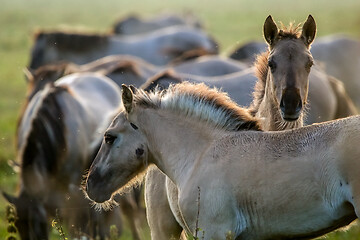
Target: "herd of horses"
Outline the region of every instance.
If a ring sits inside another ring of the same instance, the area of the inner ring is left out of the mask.
[[[21,167],[18,196],[3,193],[6,199],[15,206],[17,213],[16,225],[22,240],[49,239],[50,219],[59,218],[72,238],[105,239],[110,236],[110,225],[116,225],[121,234],[124,215],[127,219],[134,239],[144,239],[139,229],[144,223],[149,225],[152,239],[160,240],[177,239],[201,235],[202,239],[311,239],[347,225],[360,216],[360,151],[356,145],[359,140],[360,120],[356,115],[360,106],[359,90],[360,42],[349,37],[336,35],[315,39],[317,25],[311,14],[301,27],[293,24],[279,28],[270,15],[266,18],[263,29],[265,43],[253,42],[239,47],[227,57],[218,55],[220,46],[203,28],[201,22],[193,16],[164,15],[153,19],[142,19],[134,15],[115,24],[112,34],[86,34],[63,32],[39,32],[35,35],[29,67],[24,70],[27,82],[26,101],[19,117],[16,135],[17,164]],[[144,193],[146,220],[142,198]],[[140,188],[142,181],[146,188]]]

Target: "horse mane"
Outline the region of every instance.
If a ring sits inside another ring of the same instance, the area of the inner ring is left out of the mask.
[[[252,116],[255,116],[259,108],[259,106],[262,101],[264,97],[265,91],[266,81],[268,73],[268,58],[270,53],[268,49],[267,51],[257,55],[256,60],[254,64],[255,70],[255,75],[258,79],[254,87],[253,100],[249,108],[249,110]],[[292,21],[287,27],[281,22],[281,29],[278,33],[277,40],[292,39],[296,39],[300,38],[300,24],[296,25]]]
[[[202,121],[211,125],[215,128],[219,128],[228,131],[253,130],[261,130],[260,124],[256,118],[252,117],[246,109],[240,107],[230,99],[230,98],[226,93],[222,92],[215,88],[210,88],[203,83],[197,84],[192,84],[188,82],[178,83],[180,84],[171,85],[166,91],[162,91],[156,88],[153,92],[148,93],[142,90],[136,91],[134,98],[135,103],[146,108],[163,109],[185,115],[188,118],[193,118]]]
[[[159,83],[163,80],[170,79],[173,81],[173,84],[182,83],[183,81],[180,77],[176,75],[174,71],[171,69],[170,69],[159,73],[148,79],[141,87],[144,91],[150,92],[151,91],[155,91],[155,89],[164,90],[165,90],[165,86],[163,86]]]
[[[33,83],[36,84],[40,81],[42,81],[45,79],[47,80],[54,74],[58,73],[63,76],[66,75],[67,75],[67,68],[72,64],[69,62],[63,61],[59,61],[61,62],[47,64],[42,66],[41,66],[34,71],[32,72],[33,76]]]
[[[65,32],[55,31],[51,32],[39,31],[34,34],[34,38],[36,42],[41,39],[45,39],[47,44],[60,50],[66,50],[70,49],[74,51],[82,52],[94,48],[94,45],[101,46],[106,45],[109,39],[109,35],[93,34],[85,33]]]
[[[255,68],[255,75],[258,79],[256,83],[255,82],[254,90],[252,94],[253,96],[253,100],[249,108],[249,110],[252,116],[256,116],[255,115],[258,111],[260,104],[263,100],[265,94],[266,78],[267,80],[268,70],[268,61],[269,51],[267,51],[257,55],[256,60],[254,64]]]
[[[27,140],[23,149],[21,166],[23,170],[35,164],[37,164],[43,168],[49,173],[55,173],[57,170],[62,158],[66,151],[67,146],[66,145],[65,132],[64,115],[56,97],[59,93],[68,91],[66,87],[54,86],[50,82],[43,91],[47,91],[46,94],[42,100],[41,104],[34,113],[34,116],[31,120],[31,128],[27,136]],[[40,153],[42,157],[38,158],[34,158]],[[34,162],[37,160],[41,162]]]
[[[130,72],[137,76],[141,76],[141,73],[137,65],[133,61],[129,60],[122,60],[118,62],[115,67],[107,69],[105,69],[104,74],[105,75],[111,74],[114,73],[123,73]]]
[[[279,32],[278,33],[278,37],[277,35],[278,40],[283,39],[296,39],[300,38],[301,34],[300,30],[302,29],[300,27],[301,23],[297,25],[296,26],[294,22],[290,22],[289,25],[289,26],[284,25],[282,22],[280,22],[281,26],[281,28]]]
[[[183,53],[181,55],[177,57],[168,64],[171,65],[176,65],[184,62],[187,61],[193,60],[202,56],[211,55],[213,55],[213,53],[206,50],[207,49],[202,48],[198,48],[196,49],[190,50]]]

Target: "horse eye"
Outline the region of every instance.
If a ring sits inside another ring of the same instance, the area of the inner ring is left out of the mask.
[[[309,72],[310,70],[310,69],[313,65],[313,61],[308,61],[305,67]]]
[[[110,144],[108,145],[112,145],[116,139],[117,137],[112,135],[108,133],[107,132],[104,136],[104,139],[105,143]]]
[[[131,127],[136,130],[139,128],[135,125],[136,124],[131,123],[130,122]]]
[[[273,60],[269,60],[268,62],[268,66],[270,67],[272,74],[276,69],[276,64]]]

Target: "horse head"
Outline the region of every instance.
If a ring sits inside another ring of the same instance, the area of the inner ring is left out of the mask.
[[[110,208],[116,192],[121,191],[128,186],[132,186],[138,179],[137,175],[146,169],[149,155],[148,144],[146,138],[133,121],[133,116],[136,111],[136,104],[134,100],[134,94],[137,90],[133,87],[129,88],[123,84],[122,100],[124,109],[117,115],[104,134],[104,138],[98,153],[90,168],[86,181],[85,191],[88,197],[97,203],[100,203],[104,209]]]
[[[129,88],[123,85],[122,99],[124,108],[117,116],[106,131],[99,151],[91,166],[87,177],[85,189],[88,197],[97,203],[102,203],[102,207],[106,209],[110,207],[116,192],[121,191],[138,179],[137,175],[146,169],[149,155],[147,140],[136,124],[132,119],[136,110],[136,105],[134,99],[134,94],[137,90],[133,87]],[[128,185],[124,186],[128,181]]]
[[[309,78],[309,74],[313,63],[313,59],[309,49],[315,37],[316,31],[316,25],[313,18],[310,14],[302,28],[301,35],[298,31],[298,27],[290,26],[290,29],[279,30],[271,16],[267,18],[264,24],[264,37],[269,46],[268,66],[267,77],[269,86],[273,95],[273,99],[278,107],[282,118],[286,121],[296,121],[302,112],[307,101]]]

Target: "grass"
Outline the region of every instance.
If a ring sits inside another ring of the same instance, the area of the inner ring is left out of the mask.
[[[0,147],[0,189],[12,193],[16,192],[17,175],[7,164],[8,159],[15,159],[14,140],[17,116],[24,101],[26,86],[22,70],[28,63],[30,50],[32,43],[32,34],[35,29],[69,28],[100,32],[107,32],[115,19],[133,12],[146,16],[150,16],[164,11],[179,12],[191,11],[205,23],[206,28],[221,44],[221,50],[223,54],[230,51],[236,44],[255,39],[262,39],[262,25],[266,17],[271,13],[275,19],[286,23],[292,20],[297,22],[305,20],[308,14],[312,14],[316,19],[318,27],[317,37],[340,31],[360,38],[360,1],[354,0],[316,0],[304,0],[300,2],[281,0],[254,0],[250,1],[240,0],[184,0],[180,1],[170,0],[166,1],[156,0],[152,1],[148,0],[109,0],[105,1],[73,0],[52,1],[48,0],[2,0],[0,11]],[[327,239],[359,239],[360,233],[360,228],[356,226],[345,232],[337,232],[328,235]],[[5,200],[0,196],[0,238],[4,240],[6,235],[5,222]],[[129,234],[125,235],[122,239],[129,239]]]

